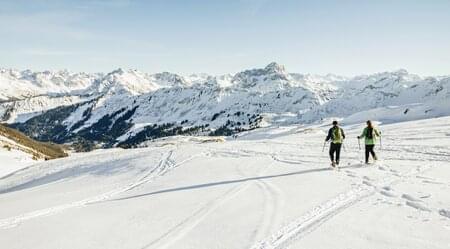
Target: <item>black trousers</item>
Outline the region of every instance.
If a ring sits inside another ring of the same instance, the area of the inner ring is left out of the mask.
[[[331,162],[332,160],[333,162],[335,158],[336,160],[336,162],[339,163],[340,157],[340,152],[342,144],[336,143],[331,143],[330,146],[329,153]],[[336,157],[334,157],[334,154],[336,154]]]
[[[370,153],[375,160],[376,156],[376,155],[374,151],[374,146],[376,145],[365,145],[365,161],[367,164],[369,157],[369,155]]]

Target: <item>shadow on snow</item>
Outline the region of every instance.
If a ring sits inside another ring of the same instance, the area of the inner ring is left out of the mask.
[[[125,197],[108,200],[111,201],[116,201],[125,200],[143,197],[172,192],[192,190],[196,189],[212,187],[222,185],[232,184],[245,182],[259,180],[270,179],[272,178],[285,177],[312,173],[335,170],[329,167],[325,167],[327,168],[323,168],[304,170],[281,174],[263,176],[251,177],[244,178],[233,180],[222,181],[206,183],[181,187],[165,189],[152,192],[146,193]],[[355,165],[345,166],[339,167],[339,169],[350,168],[358,168],[362,165],[357,164]]]

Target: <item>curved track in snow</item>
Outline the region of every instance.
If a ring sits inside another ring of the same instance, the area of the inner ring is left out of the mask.
[[[294,221],[289,223],[267,238],[255,244],[251,249],[264,249],[285,248],[294,241],[300,239],[320,226],[332,217],[337,215],[341,212],[365,198],[377,193],[381,187],[380,186],[389,187],[405,179],[419,174],[426,170],[427,167],[420,167],[422,168],[410,170],[412,171],[407,174],[399,176],[389,174],[380,181],[374,182],[367,179],[367,177],[360,177],[363,183],[330,199],[317,206],[314,207]]]
[[[170,158],[173,152],[173,149],[163,155],[156,167],[152,168],[142,176],[127,185],[96,196],[87,198],[82,200],[47,208],[26,213],[8,218],[0,219],[0,229],[5,228],[12,227],[31,219],[54,214],[59,213],[68,209],[80,207],[91,204],[108,200],[122,193],[129,191],[154,180],[158,177],[163,176],[171,170],[195,158],[197,156],[193,156],[179,163],[174,163]]]

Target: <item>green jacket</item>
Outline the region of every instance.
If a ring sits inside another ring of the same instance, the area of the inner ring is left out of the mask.
[[[368,127],[365,127],[361,135],[358,137],[363,138],[364,136],[365,140],[365,144],[368,145],[374,145],[376,141],[377,137],[381,137],[381,133],[375,128],[372,129],[372,138],[368,138]]]

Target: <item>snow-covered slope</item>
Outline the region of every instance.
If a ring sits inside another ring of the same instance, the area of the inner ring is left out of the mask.
[[[381,115],[383,111],[379,109],[375,112],[367,113],[365,119],[376,119],[386,121],[414,120],[420,118],[435,117],[449,115],[450,99],[450,77],[428,77],[424,78],[411,74],[404,70],[388,73],[382,73],[366,76],[359,76],[349,80],[339,82],[335,84],[338,88],[336,96],[328,102],[301,116],[300,119],[306,121],[315,121],[319,117],[325,118],[330,116],[341,117],[345,117],[363,111],[367,111],[376,108],[387,109],[391,110],[389,114],[385,116]],[[392,114],[398,118],[392,118]]]
[[[370,248],[374,249],[395,248],[421,249],[425,248],[446,249],[450,244],[450,164],[450,117],[379,126],[383,135],[383,148],[376,147],[380,161],[374,165],[362,166],[363,152],[359,150],[356,138],[363,127],[359,125],[344,128],[347,134],[346,150],[342,152],[340,171],[330,169],[327,152],[321,152],[327,126],[313,125],[305,126],[295,125],[265,128],[243,133],[236,139],[211,141],[186,137],[164,138],[147,144],[147,148],[125,150],[117,148],[78,154],[71,157],[40,163],[0,179],[0,244],[10,249],[21,248],[200,248]]]
[[[13,129],[4,126],[0,123],[0,177],[9,173],[27,166],[39,160],[39,161],[68,156],[62,147],[52,144],[40,142],[36,141]]]
[[[0,135],[0,178],[13,172],[19,170],[35,163],[36,163],[36,160],[33,160],[33,155],[29,152],[30,149],[25,147],[6,137]]]
[[[107,74],[95,74],[47,73],[51,75],[65,75],[58,77],[48,77],[52,83],[54,78],[62,80],[67,78],[67,86],[72,86],[71,90],[56,88],[58,92],[57,96],[47,88],[42,88],[44,95],[23,98],[23,94],[14,97],[22,100],[10,100],[0,104],[0,115],[4,120],[37,139],[64,142],[88,141],[92,143],[101,143],[105,146],[122,145],[127,147],[135,145],[145,140],[165,136],[185,134],[203,134],[228,135],[245,130],[272,125],[283,125],[297,123],[312,123],[333,117],[342,118],[348,123],[374,119],[385,122],[403,121],[450,115],[450,77],[420,77],[404,70],[352,77],[342,77],[334,75],[321,76],[305,74],[288,73],[282,64],[272,63],[263,68],[246,70],[233,75],[211,76],[203,74],[197,74],[184,77],[170,73],[148,74],[133,70],[125,70],[119,69]],[[14,75],[20,84],[37,85],[39,77],[23,77],[31,73],[27,71],[14,74],[7,70],[2,70],[3,77]],[[10,81],[1,81],[3,86],[11,85]],[[57,81],[52,85],[61,86],[61,82]],[[80,83],[73,83],[77,78]],[[33,73],[37,75],[45,73]]]
[[[46,111],[58,107],[71,105],[81,102],[88,101],[93,98],[107,94],[124,94],[138,95],[166,87],[181,86],[188,84],[180,76],[168,73],[162,73],[150,75],[134,70],[128,70],[118,69],[105,75],[101,74],[72,73],[67,71],[61,71],[53,72],[49,71],[41,72],[32,72],[29,70],[21,71],[9,69],[0,69],[0,120],[8,123],[23,122]]]
[[[17,131],[6,127],[0,124],[0,178],[10,173],[21,169],[37,162],[62,156],[66,156],[63,150],[58,146],[46,144],[28,138]]]

